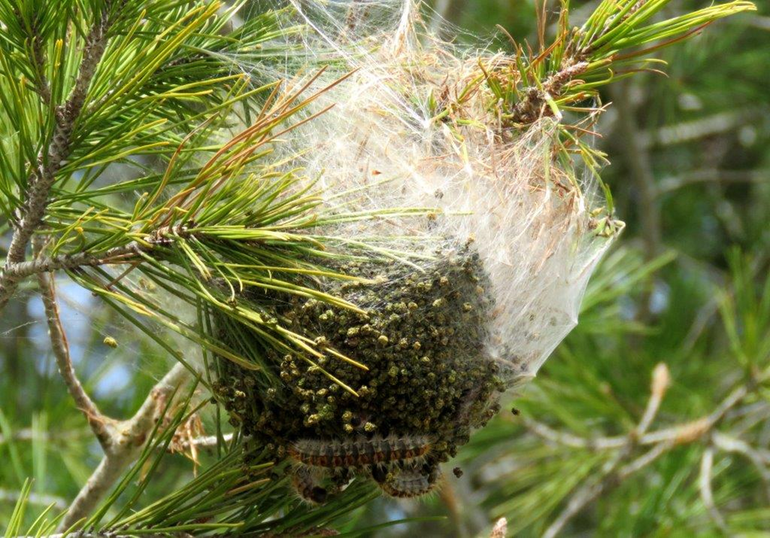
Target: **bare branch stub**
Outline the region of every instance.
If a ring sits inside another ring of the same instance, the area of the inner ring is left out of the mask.
[[[507,531],[507,519],[505,518],[498,519],[493,528],[490,535],[490,538],[505,538]]]

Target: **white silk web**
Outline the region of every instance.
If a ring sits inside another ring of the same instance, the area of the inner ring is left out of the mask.
[[[458,250],[470,243],[479,254],[489,276],[495,305],[487,343],[489,355],[511,367],[515,383],[532,377],[557,345],[576,324],[586,283],[613,238],[597,231],[595,211],[606,204],[590,175],[566,159],[558,144],[558,118],[542,118],[524,129],[505,126],[503,104],[496,101],[486,82],[486,73],[515,68],[514,60],[502,53],[465,49],[442,42],[427,31],[413,2],[363,1],[291,2],[307,31],[302,34],[305,73],[316,73],[322,65],[326,69],[312,87],[318,90],[349,74],[348,78],[322,94],[311,106],[310,113],[332,108],[289,134],[289,151],[302,152],[301,160],[309,178],[318,178],[328,205],[347,212],[376,211],[382,216],[374,220],[355,220],[334,230],[341,241],[374,243],[419,266],[421,257],[432,255],[438,242],[452,241]],[[435,214],[403,218],[402,208],[434,208]],[[297,56],[293,56],[285,71],[296,69]]]

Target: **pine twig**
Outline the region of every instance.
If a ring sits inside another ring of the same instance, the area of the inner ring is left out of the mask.
[[[725,520],[716,505],[713,498],[712,481],[712,477],[714,450],[710,445],[706,449],[701,460],[699,483],[700,496],[712,520],[718,528],[724,532],[727,532],[728,528]]]
[[[33,260],[5,265],[4,275],[21,280],[29,276],[60,270],[66,270],[89,266],[98,266],[113,263],[126,263],[126,259],[131,257],[139,252],[140,248],[139,243],[133,242],[127,245],[113,248],[101,254],[95,255],[85,252],[59,255],[51,257],[38,257]]]
[[[715,431],[712,436],[712,441],[715,447],[726,452],[740,454],[749,460],[757,470],[764,483],[766,497],[770,502],[770,468],[770,451],[753,447],[748,443],[740,439],[729,436]]]
[[[654,368],[651,389],[651,395],[642,418],[635,432],[638,438],[643,436],[649,428],[657,415],[663,398],[670,384],[670,376],[669,371],[665,363],[660,363]]]
[[[653,444],[672,440],[676,444],[687,444],[703,438],[708,433],[721,421],[728,412],[750,394],[750,390],[746,386],[742,385],[732,391],[717,407],[712,413],[701,418],[687,423],[656,431],[641,437],[642,444]]]
[[[23,279],[29,276],[60,270],[70,270],[82,267],[92,267],[113,264],[126,264],[141,259],[140,254],[151,250],[153,244],[164,244],[171,238],[178,236],[188,238],[195,235],[182,226],[164,226],[151,231],[145,238],[145,242],[133,241],[125,245],[117,246],[97,255],[85,252],[58,255],[50,257],[38,256],[32,260],[23,262],[6,264],[4,274],[12,278]]]
[[[77,376],[72,363],[68,341],[61,320],[55,288],[54,280],[46,273],[38,273],[37,278],[40,293],[46,315],[49,332],[49,338],[58,369],[77,407],[85,416],[90,427],[103,449],[107,448],[111,435],[109,429],[111,420],[102,414],[95,402],[89,397]],[[33,248],[37,257],[44,249],[43,238],[37,237],[33,241]]]
[[[652,463],[657,459],[675,446],[672,441],[667,441],[656,445],[641,456],[637,458],[618,470],[619,479],[624,479],[634,474]]]
[[[197,449],[209,449],[217,446],[218,440],[217,436],[205,436],[183,441],[181,447],[184,449],[195,447]],[[230,442],[234,435],[230,433],[223,436],[223,442]]]
[[[59,371],[77,407],[85,416],[91,429],[102,447],[106,449],[111,437],[109,429],[109,419],[102,414],[98,407],[88,395],[76,375],[71,358],[68,341],[61,322],[59,310],[56,298],[54,282],[47,273],[39,273],[37,278],[49,328],[49,338],[51,342],[53,352]]]
[[[721,450],[728,452],[742,454],[747,456],[757,463],[765,466],[770,465],[770,450],[766,449],[755,448],[748,443],[740,439],[729,436],[718,432],[714,432],[713,437],[714,445]],[[767,471],[765,469],[764,475]]]
[[[190,374],[184,364],[178,363],[155,385],[140,408],[132,418],[124,421],[116,421],[111,431],[111,437],[102,460],[70,506],[57,529],[64,531],[89,515],[107,493],[139,455],[157,418],[158,411],[179,385],[186,381]]]
[[[636,446],[648,446],[669,443],[673,446],[695,442],[711,431],[723,419],[726,414],[746,397],[751,392],[744,386],[740,386],[731,392],[710,414],[688,422],[638,435]],[[617,449],[623,447],[627,441],[627,436],[587,438],[556,430],[526,417],[524,421],[526,427],[533,433],[547,440],[573,448],[596,449]]]
[[[73,130],[85,103],[87,92],[106,47],[109,22],[106,8],[100,19],[92,28],[87,38],[76,82],[66,103],[56,108],[56,124],[53,135],[48,144],[46,153],[38,155],[38,166],[29,176],[24,205],[20,210],[6,258],[6,267],[13,264],[24,262],[27,249],[33,235],[42,224],[56,175],[71,152],[71,139]],[[4,308],[20,282],[22,277],[7,273],[4,269],[0,276],[0,310]]]
[[[522,417],[521,419],[525,427],[533,433],[547,441],[573,448],[591,449],[614,449],[622,447],[626,441],[626,437],[614,437],[586,438],[566,432],[559,431],[528,417]]]
[[[543,538],[553,538],[558,535],[572,518],[582,511],[582,509],[598,497],[609,486],[620,480],[620,476],[616,471],[621,463],[629,457],[639,440],[646,432],[654,420],[669,384],[670,378],[668,369],[664,363],[660,363],[654,370],[651,386],[651,395],[642,417],[637,427],[628,434],[625,444],[603,467],[598,478],[586,482],[573,494],[565,508],[543,534]]]
[[[676,446],[696,442],[707,436],[718,438],[724,447],[729,447],[739,452],[747,447],[739,443],[729,443],[724,437],[712,431],[730,411],[750,394],[751,390],[742,384],[730,392],[710,414],[694,421],[649,433],[647,431],[654,421],[669,383],[668,369],[662,363],[654,371],[650,398],[638,427],[626,437],[609,437],[590,440],[569,434],[561,433],[539,424],[530,430],[544,438],[578,448],[617,448],[617,442],[625,438],[625,444],[604,466],[598,478],[585,483],[573,494],[565,508],[544,533],[544,538],[553,538],[561,532],[568,522],[605,491],[647,466]],[[714,522],[723,530],[727,528],[724,519],[714,505],[711,490],[711,469],[713,465],[713,448],[711,444],[707,449],[701,464],[700,490],[704,502]],[[619,466],[632,455],[634,446],[654,445],[651,449],[622,467]],[[763,464],[764,457],[770,457],[758,451],[753,451],[751,457],[759,458],[757,463]],[[714,446],[719,446],[715,441]]]

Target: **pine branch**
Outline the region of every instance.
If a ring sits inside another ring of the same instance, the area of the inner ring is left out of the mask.
[[[92,254],[88,252],[81,252],[73,254],[66,254],[49,257],[43,256],[38,257],[33,260],[19,263],[10,264],[6,266],[4,273],[14,278],[21,279],[34,275],[61,270],[70,270],[86,266],[91,267],[119,263],[127,263],[134,259],[143,247],[135,241],[127,245],[113,248],[101,254]]]
[[[129,420],[115,422],[102,460],[70,506],[66,514],[57,528],[62,531],[70,528],[92,512],[108,492],[123,475],[127,468],[135,461],[145,445],[160,408],[180,385],[190,378],[190,373],[186,366],[178,363],[157,383],[134,416]]]
[[[201,298],[190,292],[189,298],[224,308],[219,291],[211,289],[203,282],[212,277],[219,279],[218,275],[231,273],[218,270],[238,266],[238,272],[232,280],[249,271],[255,282],[259,282],[260,271],[303,270],[312,275],[321,271],[304,267],[287,266],[274,268],[264,261],[259,266],[253,260],[236,258],[235,253],[246,258],[254,252],[239,251],[234,245],[249,245],[255,249],[263,241],[271,246],[299,242],[298,236],[290,236],[290,228],[276,228],[284,238],[279,238],[279,233],[267,226],[262,231],[248,223],[228,223],[219,219],[212,209],[205,216],[208,200],[202,198],[200,203],[190,201],[183,196],[173,197],[167,212],[151,213],[153,203],[139,204],[133,220],[114,218],[112,208],[104,222],[115,221],[103,226],[104,234],[94,241],[92,236],[102,232],[95,232],[88,237],[88,247],[83,251],[24,261],[27,245],[39,232],[44,219],[54,228],[58,226],[63,230],[60,244],[64,251],[79,243],[70,242],[71,237],[64,237],[69,231],[70,222],[66,219],[59,221],[57,211],[63,213],[70,212],[69,218],[74,221],[81,218],[81,214],[69,207],[67,203],[99,198],[99,193],[89,199],[88,189],[63,194],[73,196],[65,203],[61,203],[57,191],[57,202],[55,206],[46,207],[57,171],[53,171],[37,224],[30,232],[21,251],[21,258],[15,262],[8,261],[0,278],[0,310],[14,290],[7,291],[4,282],[10,282],[13,289],[22,278],[37,275],[43,291],[55,355],[60,366],[67,366],[73,379],[66,382],[75,399],[87,397],[74,375],[66,339],[59,319],[51,277],[46,272],[64,269],[80,274],[79,268],[97,268],[103,265],[117,263],[123,264],[143,260],[149,266],[146,274],[153,275],[160,280],[165,278],[171,289],[195,289]],[[565,517],[564,524],[584,507],[604,491],[617,484],[620,480],[641,470],[679,444],[693,442],[706,436],[728,411],[745,397],[748,393],[738,395],[704,419],[681,425],[675,428],[647,433],[657,415],[665,389],[653,384],[653,391],[644,414],[635,429],[626,436],[601,438],[597,440],[562,434],[532,421],[529,425],[538,434],[561,443],[583,448],[596,447],[619,450],[603,469],[598,481],[592,481],[582,490],[578,490],[569,504],[577,508]],[[157,414],[158,404],[164,397],[157,397],[155,388],[135,416],[128,420],[120,422],[108,420],[109,427],[105,426],[109,437],[103,444],[105,451],[104,458],[73,504],[67,517],[75,524],[92,511],[113,485],[125,475],[125,470],[137,457],[143,446],[147,446],[145,439]],[[512,108],[512,121],[525,123],[537,115],[547,115],[559,109],[552,107],[556,99],[566,109],[580,93],[574,90],[584,82],[576,80],[590,67],[586,61],[571,65],[554,63],[558,70],[545,70],[536,74],[540,84],[534,84]],[[176,218],[188,219],[184,210],[194,208],[190,222],[208,229],[201,237],[187,233],[179,228],[166,238],[157,236],[158,244],[148,243],[145,238],[156,235],[152,228],[143,228],[140,233],[136,233],[135,222],[157,222],[156,217],[162,223],[170,222]],[[191,60],[176,58],[165,67],[179,71],[185,70],[191,62],[198,63],[207,59],[205,55],[194,55]],[[92,106],[96,110],[107,106],[113,98],[113,90],[109,90],[99,99],[94,97]],[[202,180],[206,190],[211,185],[216,189],[231,178],[221,179],[213,173]],[[188,446],[203,447],[218,443],[217,437],[202,437],[188,442]],[[166,177],[156,190],[153,183],[149,200],[165,199]],[[600,21],[588,28],[605,26],[606,30],[595,35],[590,41],[600,41],[612,28],[610,21]],[[89,526],[81,536],[120,536],[120,527],[115,527],[116,534],[97,533]],[[88,83],[81,89],[82,101],[76,116],[86,116],[90,114],[90,106],[86,113],[82,110],[88,88]],[[30,192],[40,184],[45,175],[39,174],[29,179]],[[631,459],[633,448],[649,445],[651,448],[635,459]],[[181,165],[178,169],[169,168],[169,182],[177,181],[176,172],[182,169]],[[146,311],[153,315],[155,304],[149,297]],[[35,90],[45,102],[45,84]],[[166,265],[187,268],[187,272],[181,271],[176,273]],[[194,143],[184,149],[187,155],[195,152]],[[120,228],[131,231],[121,236],[113,231]],[[233,491],[240,491],[245,485],[235,483]],[[20,224],[26,223],[31,212],[27,211]],[[62,170],[60,165],[58,172],[60,176],[67,174],[70,169]],[[174,259],[165,257],[165,253],[174,250]],[[131,531],[133,536],[143,528],[139,525]],[[117,446],[121,439],[128,439],[126,446]],[[42,64],[41,56],[35,53],[35,62]],[[77,83],[69,101],[73,100],[78,89]],[[211,242],[199,241],[207,233]],[[239,315],[254,314],[231,309]],[[600,73],[597,68],[592,75],[595,80]],[[59,111],[64,122],[66,108]],[[63,153],[69,152],[69,141],[64,147]],[[92,416],[81,405],[90,422]],[[163,252],[163,258],[153,252],[157,246],[157,252]],[[87,69],[87,65],[81,64],[80,73]],[[310,236],[303,235],[301,241],[309,240]],[[99,409],[88,400],[97,414]],[[196,217],[210,218],[208,223]],[[112,286],[106,286],[107,292],[112,293]],[[165,515],[164,510],[158,510],[161,518]],[[589,86],[595,82],[588,80],[584,83]],[[597,44],[594,50],[600,50],[602,44]],[[628,13],[629,17],[636,13],[634,9]],[[274,234],[268,239],[266,230]],[[287,254],[286,258],[293,262],[291,254]],[[217,211],[222,211],[221,207],[228,207],[223,203]],[[592,50],[589,46],[585,46],[584,51]],[[71,130],[67,134],[68,141],[72,134]],[[280,252],[280,246],[271,252]],[[227,283],[228,275],[221,278]],[[126,294],[127,301],[134,298]],[[202,489],[202,495],[209,490]],[[196,210],[203,215],[195,215]],[[99,226],[103,222],[95,221]],[[163,523],[157,523],[159,529]],[[577,53],[573,58],[578,59]]]
[[[47,273],[38,273],[37,278],[41,296],[44,305],[49,331],[49,337],[59,371],[77,407],[85,416],[93,432],[103,449],[106,449],[110,441],[109,419],[104,416],[88,395],[77,377],[72,363],[68,341],[61,322],[53,279]],[[35,242],[35,247],[38,252],[42,250],[39,240]]]
[[[32,260],[19,263],[6,264],[4,273],[14,278],[23,279],[29,276],[60,270],[72,270],[83,267],[96,267],[106,265],[131,263],[142,259],[141,254],[146,254],[151,252],[155,244],[165,245],[173,241],[176,236],[186,239],[194,238],[196,233],[188,231],[184,226],[164,226],[151,231],[147,235],[144,241],[133,241],[125,245],[113,247],[101,253],[95,254],[86,250],[81,252],[51,256],[37,256]]]
[[[79,117],[85,103],[86,94],[106,47],[109,23],[106,8],[100,19],[92,28],[87,38],[76,82],[66,103],[56,109],[56,125],[46,152],[39,155],[37,168],[28,178],[24,206],[20,210],[6,259],[6,265],[23,262],[26,257],[27,248],[33,235],[41,225],[49,202],[50,192],[59,171],[70,154],[71,137],[74,126]],[[0,276],[0,310],[3,309],[14,292],[21,278],[4,272]]]
[[[125,264],[143,260],[141,255],[151,253],[155,244],[166,245],[174,241],[175,236],[186,239],[195,238],[196,234],[183,226],[163,226],[149,232],[144,241],[133,241],[125,245],[113,247],[101,253],[95,254],[86,250],[81,252],[51,256],[37,256],[32,260],[19,263],[7,264],[3,272],[14,278],[23,279],[29,276],[60,270],[72,270],[84,267],[95,267],[114,264]]]

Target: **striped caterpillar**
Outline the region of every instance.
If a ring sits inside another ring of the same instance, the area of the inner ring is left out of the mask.
[[[429,472],[422,472],[414,470],[404,470],[398,471],[395,475],[384,481],[378,483],[383,492],[392,497],[399,498],[409,498],[418,497],[429,493],[436,488],[441,475],[440,468],[436,467]]]
[[[289,457],[300,464],[314,468],[334,469],[365,470],[377,466],[412,466],[422,463],[426,455],[431,451],[432,443],[428,437],[419,435],[413,436],[391,436],[384,437],[378,436],[368,439],[363,437],[338,440],[301,439],[288,448]]]

